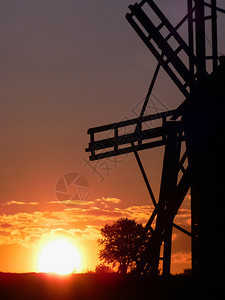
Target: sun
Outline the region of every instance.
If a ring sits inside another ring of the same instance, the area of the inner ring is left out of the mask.
[[[64,274],[70,274],[75,271],[77,271],[76,272],[80,270],[80,259],[78,254],[74,246],[66,240],[60,239],[61,240],[56,240],[48,243],[42,250],[39,257],[39,272],[49,273]]]

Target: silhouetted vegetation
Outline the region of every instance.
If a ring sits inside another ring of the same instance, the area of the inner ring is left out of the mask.
[[[192,274],[192,269],[191,268],[187,268],[185,269],[184,269],[182,274],[180,275],[187,276],[191,276]]]
[[[101,264],[97,265],[95,269],[95,273],[101,274],[112,273],[114,272],[114,270],[108,266],[104,264]]]
[[[100,251],[99,257],[104,263],[109,264],[113,267],[118,266],[118,273],[125,274],[129,271],[134,270],[142,252],[146,241],[149,239],[149,235],[146,231],[142,224],[138,224],[135,220],[130,220],[126,218],[122,218],[111,224],[106,224],[101,230],[102,238],[98,240],[99,245],[103,247]]]

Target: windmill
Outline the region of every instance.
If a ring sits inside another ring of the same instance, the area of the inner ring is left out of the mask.
[[[151,231],[151,238],[137,266],[137,271],[141,274],[151,273],[158,274],[159,260],[162,260],[163,267],[162,271],[164,275],[170,274],[172,233],[174,227],[190,237],[192,246],[192,266],[193,274],[201,275],[208,271],[210,267],[217,273],[219,264],[215,262],[224,247],[221,238],[223,231],[223,216],[220,207],[222,202],[225,198],[223,175],[225,165],[223,140],[225,136],[224,132],[225,124],[225,64],[224,57],[218,57],[217,34],[217,12],[225,13],[223,9],[217,7],[216,0],[187,0],[187,15],[174,27],[153,0],[144,0],[129,6],[130,11],[126,16],[127,20],[157,60],[158,63],[139,117],[129,120],[88,129],[90,140],[89,147],[85,150],[90,153],[90,160],[97,160],[132,152],[135,156],[150,196],[155,207],[146,225],[146,229]],[[182,94],[184,99],[182,103],[177,109],[150,115],[145,115],[147,105],[160,69],[165,70]],[[165,147],[159,199],[155,198],[139,155],[139,151],[158,147]],[[174,223],[174,219],[189,190],[191,194],[191,233]],[[184,40],[178,32],[182,25],[187,23],[188,33],[188,41]],[[98,133],[105,133],[111,133],[111,138],[98,139]],[[153,128],[146,127],[147,122],[157,120],[157,126]],[[134,129],[131,133],[123,133],[131,124]],[[210,54],[206,43],[210,39]],[[185,145],[185,151],[181,151],[181,145]],[[206,29],[210,28],[210,38]]]

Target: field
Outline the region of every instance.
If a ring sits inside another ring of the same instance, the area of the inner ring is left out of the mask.
[[[16,274],[0,273],[0,298],[5,300],[10,299],[25,300],[58,299],[67,300],[71,299],[78,300],[117,300],[124,299],[122,300],[145,299],[195,299],[193,292],[193,283],[190,277],[182,276],[177,276],[166,279],[160,277],[156,278],[140,278],[128,275],[124,276],[121,276],[117,274],[79,274],[67,276],[61,276],[45,274],[37,274],[33,273],[25,274]]]

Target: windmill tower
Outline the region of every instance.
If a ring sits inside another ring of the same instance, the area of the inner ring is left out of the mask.
[[[187,0],[187,15],[174,27],[153,0],[144,0],[129,6],[130,11],[126,16],[127,20],[157,60],[158,63],[142,109],[138,118],[89,129],[90,141],[87,152],[90,152],[90,160],[96,160],[133,152],[135,156],[155,208],[145,228],[151,231],[151,238],[137,266],[137,271],[141,274],[149,273],[157,274],[160,259],[163,263],[163,275],[170,275],[171,259],[171,243],[173,227],[190,236],[192,243],[192,269],[194,274],[200,276],[210,271],[217,272],[219,268],[218,257],[224,249],[224,243],[221,239],[223,232],[223,216],[221,206],[225,197],[223,177],[225,166],[224,150],[225,106],[225,66],[224,57],[218,58],[217,33],[217,12],[225,13],[223,9],[217,7],[216,0]],[[184,101],[177,109],[156,114],[144,116],[146,107],[161,67],[166,71],[184,97]],[[160,190],[158,202],[155,198],[140,158],[139,151],[163,146],[165,148]],[[174,223],[174,219],[189,189],[191,193],[191,233]],[[188,41],[184,40],[179,33],[180,27],[186,23],[188,30]],[[112,138],[98,140],[97,135],[103,132],[113,132]],[[157,119],[157,127],[146,129],[145,123]],[[121,134],[127,127],[132,125],[134,129],[132,133],[126,134]],[[211,42],[210,53],[206,45],[206,39]],[[182,154],[181,147],[183,142],[187,150]],[[210,26],[210,34],[206,32]]]

